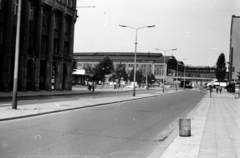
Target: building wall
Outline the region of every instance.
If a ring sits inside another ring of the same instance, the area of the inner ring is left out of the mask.
[[[240,72],[240,33],[239,35],[240,29],[240,16],[232,16],[232,22],[231,31],[230,52],[229,56],[230,62],[230,71],[231,71],[230,75],[230,80],[237,80],[238,78],[238,72]]]
[[[59,90],[71,90],[71,78],[72,74],[74,27],[77,17],[76,4],[76,0],[44,0],[46,1],[38,0],[22,0],[21,23],[19,57],[19,72],[18,81],[19,79],[18,89],[22,91],[27,91],[50,90],[54,89]],[[3,31],[3,37],[2,44],[0,44],[1,53],[0,54],[1,58],[0,75],[0,91],[4,91],[8,92],[12,90],[13,80],[16,33],[17,9],[19,6],[17,0],[1,0],[4,5],[4,9],[0,10],[0,27]]]
[[[133,70],[134,66],[134,53],[130,52],[128,53],[114,52],[96,53],[92,52],[94,53],[75,53],[74,56],[75,61],[76,60],[78,69],[81,69],[88,64],[92,66],[96,66],[106,54],[109,56],[115,66],[120,63],[125,64],[125,69],[128,74],[130,74],[131,70]],[[160,56],[155,53],[138,53],[137,55],[137,59],[136,66],[139,71],[140,69],[145,77],[146,73],[150,74],[150,73],[154,74],[156,79],[162,82],[162,81],[164,77],[165,82],[173,82],[173,77],[171,77],[175,74],[171,73],[167,74],[166,68],[167,70],[167,64],[166,64],[162,62],[158,62],[159,58],[163,56],[160,55]],[[173,63],[171,62],[169,67],[174,67],[170,65]],[[174,58],[173,61],[177,62]],[[168,70],[169,73],[171,71],[169,70]],[[177,70],[172,70],[175,71]]]

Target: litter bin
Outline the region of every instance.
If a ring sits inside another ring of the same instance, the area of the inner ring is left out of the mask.
[[[179,136],[184,137],[190,137],[191,135],[191,120],[189,119],[179,119]]]

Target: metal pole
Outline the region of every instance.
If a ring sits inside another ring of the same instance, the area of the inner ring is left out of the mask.
[[[176,78],[177,76],[176,81],[177,81],[176,84],[176,92],[178,89],[178,60],[177,62],[177,67]]]
[[[184,66],[184,91],[185,89],[185,64]]]
[[[155,27],[155,25],[145,26],[137,28],[132,27],[124,25],[120,25],[118,26],[124,27],[128,27],[133,29],[136,30],[135,46],[135,50],[134,65],[134,79],[133,92],[133,96],[135,96],[135,89],[136,75],[136,60],[137,46],[137,33],[138,29],[140,29],[148,27],[148,28]]]
[[[148,63],[146,66],[146,89],[148,89]]]
[[[134,78],[133,91],[133,96],[135,96],[135,88],[136,74],[136,60],[137,46],[137,30],[139,29],[134,29],[136,30],[135,43],[135,51],[134,64]]]
[[[21,15],[21,0],[19,0],[19,3],[17,19],[17,28],[16,37],[15,54],[15,58],[14,75],[14,79],[13,92],[12,105],[12,109],[17,109],[17,97],[18,81],[18,73],[19,57],[19,47],[20,31]]]
[[[165,75],[165,61],[166,51],[163,52],[165,52],[164,57],[164,61],[163,74],[163,91],[162,91],[164,94],[164,89],[165,83],[164,85]]]

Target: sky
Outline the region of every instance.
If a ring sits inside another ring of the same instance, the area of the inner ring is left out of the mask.
[[[118,25],[126,25],[134,28],[138,28],[146,26],[155,25],[155,27],[139,29],[137,33],[137,52],[163,53],[165,52],[155,49],[168,50],[178,48],[174,51],[167,51],[165,55],[173,55],[177,60],[182,61],[187,65],[198,66],[215,66],[220,53],[224,53],[226,61],[228,61],[229,55],[231,20],[232,15],[240,16],[240,0],[77,0],[78,17],[75,26],[74,52],[135,52],[135,42],[136,30],[128,27],[121,27]],[[95,8],[87,7],[89,6],[95,6]]]

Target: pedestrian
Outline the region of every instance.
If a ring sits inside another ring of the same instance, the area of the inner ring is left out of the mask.
[[[219,89],[217,85],[216,90],[216,92],[217,94]]]
[[[209,91],[210,97],[211,99],[212,89],[212,85],[209,85]]]
[[[219,91],[221,94],[222,91],[222,87],[219,87]]]
[[[117,89],[121,88],[120,87],[120,83],[117,83]]]
[[[91,88],[92,85],[92,82],[90,80],[88,83],[88,88],[90,92],[91,90],[92,86]]]
[[[92,85],[92,92],[94,92],[95,88],[95,82],[93,80]]]
[[[114,82],[114,89],[118,88],[117,87],[116,82]]]

